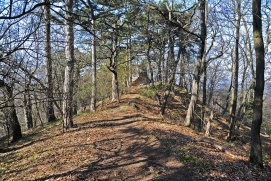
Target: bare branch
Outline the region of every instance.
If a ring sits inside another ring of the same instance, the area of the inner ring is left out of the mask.
[[[8,16],[0,16],[0,20],[3,19],[10,19],[8,20],[20,18],[27,14],[32,12],[39,7],[46,5],[50,4],[46,2],[40,3],[39,3],[35,5],[31,8],[27,10],[26,11],[27,1],[24,5],[23,11],[19,14],[14,16],[12,16],[12,0],[11,0],[10,5],[10,11]]]

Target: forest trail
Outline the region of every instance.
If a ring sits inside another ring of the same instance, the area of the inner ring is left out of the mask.
[[[56,125],[50,124],[45,127],[26,133],[23,140],[2,151],[0,155],[0,180],[7,180],[129,180],[233,180],[267,180],[271,178],[270,161],[266,162],[265,169],[259,171],[255,168],[251,168],[248,162],[249,143],[245,139],[230,143],[223,141],[225,131],[221,129],[222,122],[217,121],[212,131],[214,136],[207,139],[212,143],[204,141],[202,134],[176,123],[184,117],[185,105],[179,105],[185,98],[172,95],[169,106],[168,114],[163,117],[158,114],[158,107],[153,99],[140,95],[141,87],[134,87],[121,97],[121,104],[104,103],[102,108],[95,113],[90,114],[84,113],[76,117],[74,121],[77,126],[64,134],[60,121]],[[217,149],[214,144],[222,146],[224,150]],[[270,144],[266,145],[270,148]]]

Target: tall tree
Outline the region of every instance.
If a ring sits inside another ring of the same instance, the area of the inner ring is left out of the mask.
[[[75,59],[74,56],[74,40],[73,23],[73,19],[72,15],[73,11],[73,0],[66,0],[65,3],[65,44],[66,42],[65,49],[66,62],[65,71],[65,77],[63,89],[63,119],[63,125],[65,129],[67,129],[73,126],[73,76]]]
[[[118,76],[117,67],[118,61],[117,63],[118,47],[118,33],[119,29],[116,27],[119,25],[113,24],[112,43],[112,55],[110,59],[110,64],[109,69],[112,73],[112,102],[117,100],[118,104],[120,100],[119,95],[119,87]]]
[[[47,79],[47,83],[46,96],[47,100],[46,109],[46,116],[47,122],[55,121],[56,119],[54,112],[53,99],[53,87],[52,68],[51,48],[51,32],[50,28],[51,24],[50,17],[50,0],[45,0],[46,5],[44,7],[44,19],[45,23],[44,36],[44,53],[46,64],[47,76],[46,74]]]
[[[194,71],[192,87],[192,92],[190,102],[187,113],[185,122],[185,126],[190,126],[191,124],[191,120],[192,120],[195,108],[195,106],[198,96],[198,90],[200,78],[202,67],[202,61],[204,57],[205,54],[206,30],[205,11],[206,1],[204,0],[199,0],[199,4],[200,4],[199,8],[200,12],[200,25],[201,29],[200,38],[201,41],[200,42],[199,50],[196,61],[194,67]]]
[[[168,52],[167,63],[168,67],[166,71],[166,79],[167,81],[170,76],[170,74],[174,73],[175,66],[177,66],[177,64],[175,65],[174,45],[174,40],[175,42],[174,36],[175,38],[175,32],[176,30],[171,26],[170,22],[171,22],[173,18],[173,14],[174,0],[172,0],[170,4],[167,0],[166,5],[168,13],[168,21],[169,19],[168,28],[169,28],[167,34],[168,32]]]
[[[98,7],[95,3],[90,1],[80,0],[80,2],[86,7],[84,7],[86,10],[79,12],[85,14],[84,16],[88,17],[86,20],[82,18],[78,18],[79,22],[78,24],[86,31],[91,35],[91,61],[92,73],[91,81],[92,85],[91,94],[90,107],[90,111],[94,112],[96,110],[97,94],[97,60],[96,51],[97,53],[96,39],[97,35],[96,31],[96,20],[100,17],[103,12],[100,12],[100,14],[96,14],[95,11],[98,12]],[[90,22],[89,20],[90,18]]]
[[[237,102],[238,84],[239,63],[239,47],[240,31],[241,13],[241,2],[242,1],[238,0],[235,2],[237,3],[237,7],[236,11],[237,15],[237,19],[235,27],[236,28],[235,31],[235,43],[233,59],[232,68],[232,81],[231,86],[232,84],[231,95],[230,114],[230,127],[227,139],[229,142],[231,139],[235,128],[236,122],[236,114]]]
[[[152,33],[151,35],[149,31],[150,17],[150,12],[148,7],[147,12],[147,25],[146,29],[147,33],[147,53],[146,51],[147,60],[149,68],[150,74],[150,82],[152,87],[154,87],[154,76],[153,69],[151,63],[151,57],[150,53],[152,44]]]
[[[96,53],[96,25],[95,27],[96,20],[95,22],[96,18],[94,15],[94,11],[92,6],[91,12],[92,24],[92,40],[91,47],[92,57],[91,55],[92,61],[92,85],[91,102],[90,109],[91,111],[95,111],[96,109],[97,91],[97,73],[96,62],[97,64],[96,58],[97,60]]]
[[[262,33],[261,6],[261,0],[252,0],[253,25],[254,47],[256,55],[256,85],[254,89],[254,95],[253,116],[251,132],[251,143],[250,158],[250,162],[261,167],[263,167],[262,153],[262,148],[260,135],[260,131],[262,122],[263,106],[263,102],[264,80],[264,71],[265,67],[264,50],[264,46]]]

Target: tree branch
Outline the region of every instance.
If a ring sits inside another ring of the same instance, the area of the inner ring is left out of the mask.
[[[9,19],[7,20],[15,19],[19,18],[33,11],[37,8],[41,6],[47,5],[50,3],[42,2],[44,3],[39,3],[35,5],[31,8],[28,10],[26,10],[27,3],[25,3],[23,11],[19,14],[14,16],[12,16],[12,4],[10,4],[10,11],[8,16],[0,16],[0,20],[3,19]]]

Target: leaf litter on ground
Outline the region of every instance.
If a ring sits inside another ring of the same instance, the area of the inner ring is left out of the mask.
[[[186,100],[172,94],[165,116],[158,115],[159,107],[155,106],[155,101],[140,94],[143,86],[129,88],[126,95],[122,96],[120,104],[104,102],[97,112],[75,117],[74,122],[78,126],[64,133],[60,124],[39,130],[38,135],[10,146],[5,153],[0,153],[0,180],[101,180],[105,179],[112,180],[267,180],[271,178],[270,161],[270,152],[265,151],[271,148],[270,138],[263,138],[265,169],[253,168],[249,163],[249,134],[245,128],[240,129],[240,138],[230,143],[225,141],[227,123],[223,116],[214,121],[210,137],[206,138],[202,133],[182,125],[187,105],[179,105]],[[35,134],[36,129],[32,133],[28,131],[25,135]]]

